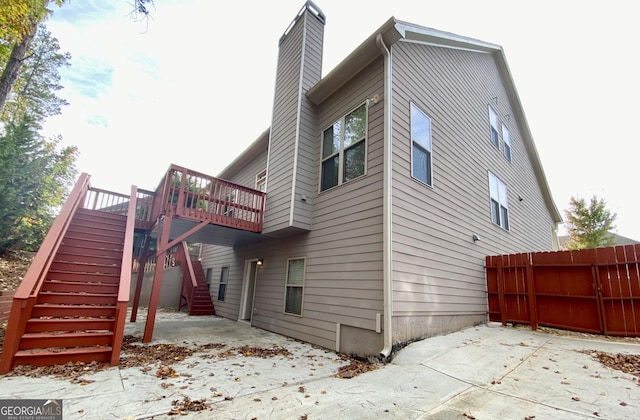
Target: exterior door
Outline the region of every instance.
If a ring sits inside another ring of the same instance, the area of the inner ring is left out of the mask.
[[[242,292],[240,313],[239,320],[244,321],[251,322],[252,318],[254,303],[255,286],[257,273],[257,260],[250,260],[245,262]]]

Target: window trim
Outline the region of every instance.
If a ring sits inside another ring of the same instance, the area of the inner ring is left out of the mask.
[[[510,231],[510,215],[508,203],[508,188],[506,184],[492,172],[488,170],[490,206],[490,217],[492,224],[497,226],[508,232]],[[492,182],[495,180],[498,194],[497,201],[494,197],[492,191]],[[498,205],[496,216],[498,217],[498,224],[494,219],[494,203]],[[505,196],[501,197],[500,191],[504,189]],[[503,211],[506,211],[506,218],[503,217]],[[504,197],[504,203],[502,199]]]
[[[490,138],[489,136],[490,143],[494,146],[500,151],[500,132],[498,131],[499,127],[498,115],[491,105],[488,106],[489,118],[489,125],[490,131],[489,129]],[[496,138],[496,142],[493,141],[493,129],[495,129]],[[495,128],[494,125],[494,121],[495,123]]]
[[[413,102],[410,101],[410,106],[409,108],[410,112],[409,116],[410,122],[409,126],[410,148],[410,160],[411,158],[410,166],[411,178],[426,186],[433,187],[433,148],[432,125],[432,121],[431,117]],[[428,154],[428,167],[427,165],[428,172],[427,176],[429,182],[426,182],[414,176],[414,143],[416,143],[418,147],[424,150],[424,146],[419,142],[413,139],[413,129],[412,108],[414,108],[424,116],[429,122],[429,131],[428,135],[429,139],[429,150],[425,150]]]
[[[222,267],[221,267],[219,283],[218,284],[218,289],[217,300],[223,302],[225,301],[226,295],[226,289],[228,284],[229,272],[229,266],[224,266]],[[226,270],[226,277],[222,275],[225,273],[225,268]],[[222,299],[220,298],[222,295]],[[220,286],[225,286],[223,287]]]
[[[303,317],[304,307],[304,295],[306,279],[306,257],[293,257],[287,259],[285,279],[284,295],[283,304],[283,314],[288,315],[299,317]],[[289,287],[301,288],[300,314],[295,313],[287,312],[287,292]],[[301,260],[303,261],[302,280],[302,285],[289,285],[289,267],[290,261]]]
[[[364,101],[347,112],[322,130],[320,134],[320,161],[318,185],[319,194],[331,190],[342,185],[344,185],[361,178],[367,175],[368,163],[368,139],[369,129],[368,125],[369,121],[369,106],[368,101]],[[351,144],[345,149],[344,144],[346,121],[346,117],[362,107],[364,107],[365,117],[365,128],[364,137],[360,140]],[[344,169],[345,151],[353,148],[364,141],[364,169],[362,174],[346,181],[344,179]],[[340,142],[340,147],[338,151],[332,153],[326,157],[323,157],[324,133],[338,123],[341,125]],[[323,172],[323,164],[327,161],[336,157],[338,155],[338,179],[337,184],[322,190]]]

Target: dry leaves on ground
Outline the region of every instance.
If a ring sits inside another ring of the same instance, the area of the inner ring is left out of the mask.
[[[21,365],[14,367],[12,371],[7,374],[7,376],[23,376],[32,377],[51,376],[57,379],[65,379],[77,384],[86,385],[95,381],[84,378],[85,375],[90,375],[99,371],[110,367],[109,363],[97,362],[86,363],[82,362],[72,363],[70,362],[62,365],[44,366],[39,366]]]
[[[378,369],[378,365],[365,361],[359,360],[355,358],[348,358],[345,360],[349,360],[349,365],[347,365],[340,367],[336,376],[337,377],[343,379],[349,379],[364,373],[374,370]]]
[[[34,256],[34,253],[25,252],[19,251],[21,252],[12,252],[0,255],[0,290],[16,291]]]
[[[174,400],[172,403],[172,408],[168,414],[171,415],[187,415],[191,412],[202,411],[206,409],[210,408],[210,403],[205,400],[207,399],[202,399],[192,400],[189,396],[185,396],[182,401],[178,400]]]
[[[593,350],[582,350],[581,353],[587,354],[605,366],[633,375],[640,378],[640,355],[626,354],[614,354]]]

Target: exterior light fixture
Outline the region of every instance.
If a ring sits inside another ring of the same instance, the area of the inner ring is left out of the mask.
[[[472,240],[475,242],[479,241],[480,239],[480,238],[477,234],[473,234],[472,236]]]
[[[264,260],[261,258],[259,259],[258,259],[256,263],[258,267],[262,266],[264,264]]]

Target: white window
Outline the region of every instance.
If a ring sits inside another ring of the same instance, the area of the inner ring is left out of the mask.
[[[256,176],[255,189],[265,193],[266,189],[266,169],[257,174]]]
[[[425,184],[432,185],[432,171],[431,122],[430,118],[417,107],[413,104],[410,104],[411,134],[412,147],[411,156],[411,169],[412,177],[419,180]]]
[[[217,301],[223,301],[225,300],[226,288],[228,281],[228,279],[229,267],[222,267],[221,270]]]
[[[506,230],[509,230],[509,218],[507,198],[507,186],[502,182],[493,174],[489,171],[490,200],[491,206],[491,216],[492,222]]]
[[[490,106],[489,109],[490,132],[490,139],[492,143],[495,147],[499,148],[499,143],[498,120],[497,115],[495,112]]]
[[[365,174],[366,160],[367,104],[363,104],[322,132],[322,156],[320,184],[320,191],[324,191],[335,186],[348,182]]]
[[[289,314],[302,315],[303,290],[304,286],[305,260],[304,258],[288,259],[285,298],[285,307],[284,312]]]
[[[504,147],[504,152],[503,150],[504,155],[509,162],[511,161],[511,153],[510,136],[508,128],[503,124],[502,125],[502,132]]]

